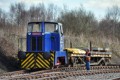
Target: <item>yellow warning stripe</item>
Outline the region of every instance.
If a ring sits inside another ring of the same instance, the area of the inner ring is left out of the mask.
[[[26,68],[30,67],[32,63],[33,65],[34,61],[33,59],[30,63],[30,64],[27,65]]]
[[[42,65],[38,59],[36,61],[41,65]]]
[[[43,67],[46,67],[44,65],[39,62],[39,60],[35,60]]]
[[[51,57],[51,60],[54,61],[53,57]]]
[[[42,59],[38,57],[38,58],[45,66],[49,68],[49,67]]]
[[[36,63],[37,67],[42,68],[38,63]]]
[[[49,60],[44,60],[47,64],[51,64],[47,61]]]
[[[47,64],[51,64],[47,61],[49,60],[45,60],[42,56],[42,58]],[[42,55],[40,53],[38,57],[41,58]]]
[[[23,66],[28,65],[26,64],[30,64],[28,63],[33,59],[35,58],[33,57],[31,57],[27,62],[22,65]]]
[[[26,54],[26,59],[22,61],[22,63],[21,64],[22,66],[20,67],[28,69],[28,68],[30,69],[30,68],[50,68],[50,65],[54,61],[54,53],[51,53],[51,56],[49,60],[46,60],[46,59],[45,60],[43,56],[42,53],[38,53],[38,56],[34,59],[34,53],[28,53]],[[36,60],[36,62],[35,61]],[[49,60],[51,60],[49,61]],[[50,61],[51,61],[51,62]],[[35,63],[34,63],[35,62]]]
[[[45,63],[44,62],[41,58],[38,57],[38,59],[40,62],[41,63],[45,66],[47,67],[49,66]]]
[[[54,57],[54,55],[55,54],[51,53],[51,56]]]
[[[40,58],[45,62],[46,62],[46,64],[50,65],[50,63],[47,59],[46,61],[40,53],[38,56]]]
[[[29,56],[23,61],[21,65],[23,65],[27,60],[28,62],[28,59],[34,54],[30,54],[30,56]]]
[[[32,60],[33,59],[34,59],[34,57],[31,57],[30,60],[29,60],[22,66],[24,67],[29,64]],[[34,61],[34,60],[33,60],[33,61]]]
[[[33,65],[29,68],[33,68],[34,67],[34,63]]]
[[[26,57],[29,55],[27,52]]]
[[[51,60],[54,61],[54,54],[52,52],[51,56]]]
[[[39,62],[39,65],[44,66],[42,67],[46,67],[37,59],[38,60],[36,60],[38,64]]]
[[[42,58],[44,57],[40,54],[37,54]]]

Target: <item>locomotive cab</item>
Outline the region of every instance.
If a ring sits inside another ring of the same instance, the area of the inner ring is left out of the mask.
[[[59,43],[64,41],[62,41],[63,39],[63,35],[62,24],[53,22],[40,22],[42,23],[38,22],[30,22],[32,23],[28,23],[27,40],[27,51],[42,51],[44,52],[57,51],[63,50],[64,47],[62,42],[62,44]]]
[[[64,46],[64,37],[63,32],[62,25],[61,23],[53,22],[29,22],[28,25],[27,29],[26,42],[26,51],[24,53],[25,58],[24,56],[24,58],[20,58],[19,56],[19,58],[21,62],[20,61],[21,65],[21,68],[26,69],[44,68],[46,69],[49,68],[53,67],[57,65],[57,60],[59,59],[62,64],[60,65],[64,65],[68,63],[67,56],[67,54],[64,50],[63,52]],[[23,52],[18,51],[20,52],[18,53],[21,57],[21,53],[23,56]]]

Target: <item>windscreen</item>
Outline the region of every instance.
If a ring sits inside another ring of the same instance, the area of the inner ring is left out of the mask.
[[[54,32],[56,30],[57,24],[45,23],[45,32]]]
[[[28,30],[26,31],[31,32],[41,32],[41,24],[39,23],[40,24],[33,23],[35,24],[29,24],[28,26]]]

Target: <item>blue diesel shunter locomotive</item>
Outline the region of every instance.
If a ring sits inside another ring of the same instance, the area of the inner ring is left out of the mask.
[[[60,62],[60,65],[67,65],[68,63],[67,55],[66,51],[62,50],[64,49],[64,38],[62,25],[61,23],[53,22],[29,22],[28,24],[26,38],[26,51],[23,51],[19,50],[18,55],[19,60],[21,68],[24,69],[49,69],[58,65],[58,62]]]

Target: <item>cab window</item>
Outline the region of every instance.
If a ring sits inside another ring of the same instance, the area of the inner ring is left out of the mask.
[[[56,28],[56,24],[45,23],[45,32],[54,32]]]
[[[32,32],[40,32],[41,29],[39,28],[41,28],[39,24],[35,24],[34,23]]]
[[[41,24],[29,24],[28,27],[27,32],[41,32]]]

